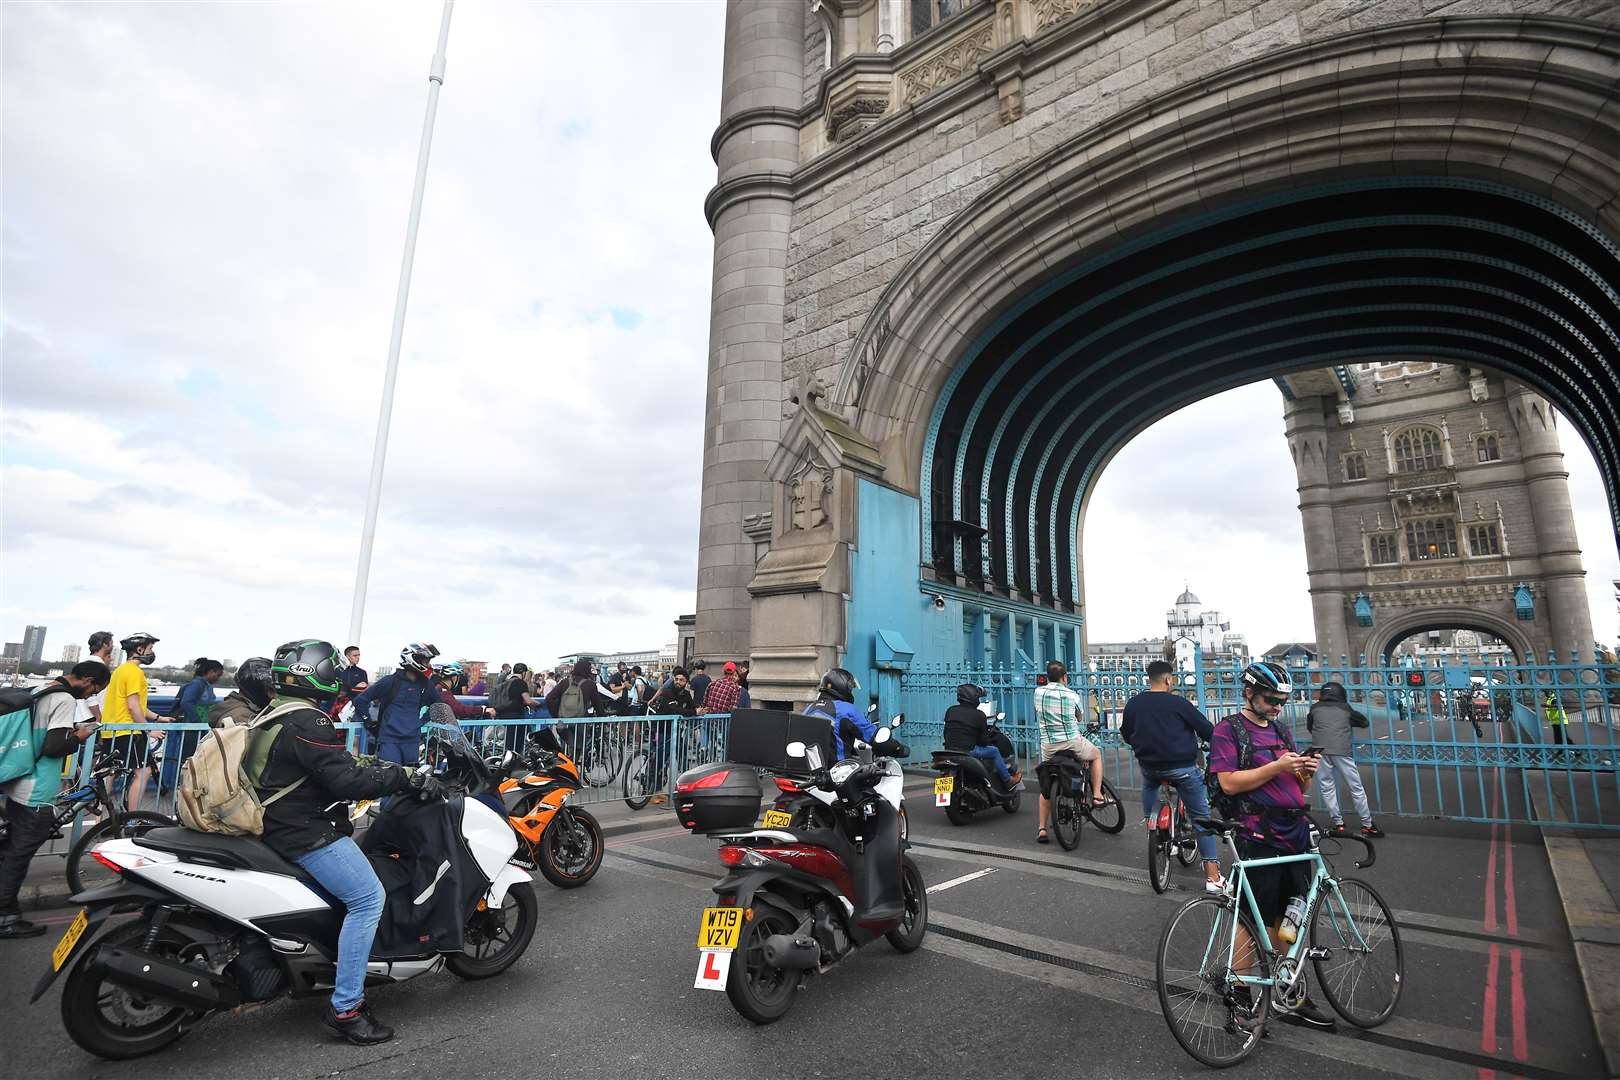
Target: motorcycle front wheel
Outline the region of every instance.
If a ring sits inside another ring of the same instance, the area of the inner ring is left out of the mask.
[[[908,855],[903,860],[903,877],[902,884],[905,912],[899,925],[885,934],[886,938],[893,948],[902,953],[910,953],[919,948],[926,933],[928,917],[928,906],[926,886],[918,867]]]
[[[746,921],[737,947],[733,952],[726,987],[727,996],[738,1013],[756,1024],[770,1024],[788,1012],[803,978],[803,972],[778,968],[768,964],[764,957],[764,943],[772,934],[792,934],[796,928],[794,921],[778,909],[767,905],[756,905],[753,919]]]
[[[538,856],[539,869],[549,882],[559,888],[577,888],[587,883],[601,866],[604,850],[604,838],[600,823],[586,810],[563,807],[548,825],[540,838]]]
[[[538,903],[532,884],[524,882],[510,886],[500,907],[481,906],[469,914],[464,931],[463,952],[446,956],[446,968],[465,980],[485,979],[504,972],[520,958],[531,942],[538,922]]]
[[[148,928],[146,919],[138,919],[119,927],[102,937],[93,947],[86,948],[67,977],[61,999],[62,1021],[69,1037],[84,1050],[107,1060],[123,1060],[151,1054],[177,1041],[202,1014],[177,1006],[152,1000],[105,978],[105,969],[91,962],[101,944],[140,949]],[[152,952],[170,961],[193,963],[193,943],[170,928],[164,928]]]

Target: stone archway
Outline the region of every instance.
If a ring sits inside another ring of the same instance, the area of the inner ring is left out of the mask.
[[[1371,642],[1373,648],[1364,659],[1365,664],[1377,665],[1383,663],[1391,648],[1416,634],[1432,629],[1467,629],[1487,633],[1507,643],[1516,656],[1516,662],[1522,664],[1547,658],[1535,656],[1528,639],[1516,626],[1504,620],[1471,608],[1434,608],[1393,621],[1389,626],[1380,628]],[[1352,663],[1363,662],[1358,658],[1352,658]]]
[[[1594,451],[1620,522],[1620,294],[1617,126],[1602,119],[1619,63],[1600,31],[1559,20],[1524,19],[1511,34],[1495,19],[1387,27],[1265,57],[1156,101],[1051,149],[964,208],[885,290],[832,382],[831,400],[886,463],[885,481],[916,494],[923,579],[1070,615],[1082,604],[1079,540],[1085,502],[1098,468],[1131,436],[1180,406],[1228,387],[1284,372],[1391,354],[1418,354],[1495,367],[1528,385],[1572,419]],[[1502,108],[1514,101],[1514,134],[1504,134]]]

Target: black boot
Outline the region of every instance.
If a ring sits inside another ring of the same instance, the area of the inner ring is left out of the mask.
[[[347,1041],[356,1045],[371,1045],[385,1042],[393,1038],[395,1030],[376,1021],[365,1001],[355,1008],[339,1015],[328,1002],[323,1019],[325,1026]]]
[[[30,938],[44,934],[48,930],[46,926],[22,919],[20,915],[0,916],[0,940]]]

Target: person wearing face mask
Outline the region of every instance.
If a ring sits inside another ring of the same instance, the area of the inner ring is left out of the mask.
[[[155,663],[155,644],[160,640],[151,634],[138,632],[121,639],[120,644],[126,655],[126,661],[111,673],[103,708],[102,722],[108,734],[124,732],[113,739],[112,750],[118,760],[136,769],[131,784],[129,807],[138,809],[148,778],[148,733],[134,730],[135,725],[163,723],[164,718],[148,709],[148,680],[143,668]],[[162,742],[162,732],[150,732],[150,742]]]
[[[35,696],[31,709],[31,731],[34,742],[35,765],[29,772],[1,786],[8,829],[6,839],[0,843],[0,940],[27,938],[44,933],[47,927],[22,919],[17,899],[33,855],[49,840],[55,828],[55,806],[65,760],[97,731],[94,723],[75,724],[78,702],[103,690],[111,676],[106,665],[92,659],[75,665],[66,676],[57,679]]]

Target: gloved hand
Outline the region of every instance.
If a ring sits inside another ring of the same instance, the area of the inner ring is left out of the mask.
[[[412,773],[410,780],[410,790],[419,801],[426,802],[444,798],[446,794],[446,788],[434,775],[426,773]]]

